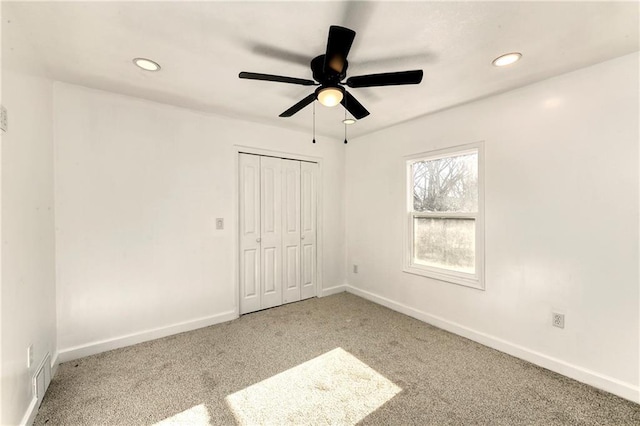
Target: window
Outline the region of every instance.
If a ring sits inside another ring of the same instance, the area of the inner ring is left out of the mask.
[[[482,144],[478,143],[413,156],[406,161],[407,175],[407,217],[404,271],[467,286],[483,289],[483,246],[483,213]]]

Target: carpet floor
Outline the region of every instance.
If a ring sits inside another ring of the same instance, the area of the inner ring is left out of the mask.
[[[628,401],[442,330],[347,293],[300,302],[242,316],[237,320],[128,347],[61,364],[48,390],[35,421],[36,425],[160,425],[302,424],[430,425],[640,425],[640,405]]]

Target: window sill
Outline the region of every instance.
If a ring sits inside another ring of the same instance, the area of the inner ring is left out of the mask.
[[[403,272],[411,274],[451,283],[484,291],[484,283],[481,278],[473,277],[466,277],[455,274],[451,274],[444,272],[440,272],[428,269],[425,269],[414,266],[404,266]]]

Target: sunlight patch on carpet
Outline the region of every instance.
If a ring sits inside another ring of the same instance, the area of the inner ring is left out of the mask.
[[[399,387],[341,348],[337,348],[320,356],[244,389],[226,397],[226,401],[240,425],[321,424],[355,424],[384,404],[401,391]]]
[[[185,425],[196,426],[210,426],[210,415],[208,410],[204,404],[200,404],[154,424],[153,426],[181,426]]]

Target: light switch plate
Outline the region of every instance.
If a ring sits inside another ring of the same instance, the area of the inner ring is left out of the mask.
[[[31,368],[31,367],[33,364],[34,359],[33,350],[33,345],[30,345],[27,349],[27,368]]]

